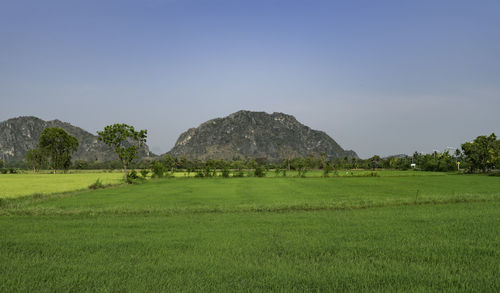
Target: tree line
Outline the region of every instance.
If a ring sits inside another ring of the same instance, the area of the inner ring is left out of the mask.
[[[154,175],[160,177],[179,170],[194,174],[199,177],[208,177],[216,174],[218,170],[223,176],[231,172],[233,176],[241,176],[250,170],[254,170],[256,176],[260,176],[271,170],[286,176],[286,172],[293,171],[298,172],[299,176],[304,176],[310,170],[322,170],[325,176],[337,170],[354,169],[389,169],[404,170],[413,169],[425,171],[452,171],[461,169],[470,172],[486,172],[496,169],[500,164],[500,142],[494,133],[488,136],[479,136],[472,141],[461,144],[461,150],[457,149],[452,153],[447,151],[439,153],[425,154],[416,152],[411,156],[404,155],[382,158],[377,155],[367,159],[351,158],[328,158],[324,152],[318,156],[310,155],[303,157],[294,157],[287,155],[279,161],[269,161],[265,158],[244,158],[236,157],[231,160],[217,159],[211,159],[204,161],[198,159],[190,160],[185,157],[173,157],[168,154],[152,160],[137,160],[137,151],[146,142],[147,130],[136,131],[133,126],[125,124],[114,124],[105,127],[102,131],[98,131],[98,139],[113,149],[119,159],[105,162],[72,160],[72,156],[78,147],[78,140],[60,128],[48,128],[44,129],[39,139],[38,146],[27,153],[24,164],[35,171],[47,168],[51,169],[54,173],[58,170],[77,169],[122,169],[126,180],[130,169],[150,169]],[[5,174],[4,162],[0,160],[0,167]]]

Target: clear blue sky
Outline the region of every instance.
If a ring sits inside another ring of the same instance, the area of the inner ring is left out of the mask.
[[[46,1],[2,0],[0,7],[0,120],[23,115],[33,115],[47,120],[57,118],[94,132],[111,123],[122,122],[149,130],[149,144],[154,152],[163,153],[172,147],[180,133],[209,119],[224,116],[241,109],[289,113],[310,127],[325,131],[344,147],[355,150],[362,157],[400,153],[427,152],[459,144],[476,136],[493,132],[500,136],[500,1],[322,1],[196,0]]]

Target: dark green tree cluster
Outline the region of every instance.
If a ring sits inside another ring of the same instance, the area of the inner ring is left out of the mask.
[[[441,171],[439,172],[453,171],[458,169],[458,163],[460,160],[460,156],[455,155],[451,155],[448,151],[441,153],[435,152],[431,154],[426,154],[414,153],[413,157],[413,161],[416,165],[418,170],[427,171]]]
[[[473,172],[478,171],[486,172],[499,167],[500,165],[500,140],[498,140],[496,136],[493,132],[490,136],[479,136],[471,142],[467,142],[461,145],[466,160],[467,166],[469,171]]]
[[[38,143],[38,147],[29,151],[26,156],[25,160],[27,165],[31,167],[35,171],[47,166],[56,174],[56,170],[67,170],[71,165],[71,160],[72,154],[78,149],[78,142],[76,138],[68,134],[67,132],[60,128],[55,127],[53,128],[47,128],[43,130]]]

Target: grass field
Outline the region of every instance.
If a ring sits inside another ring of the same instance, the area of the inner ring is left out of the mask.
[[[318,178],[214,178],[198,179],[186,178],[155,180],[140,185],[122,186],[101,190],[2,200],[0,210],[0,291],[188,291],[192,292],[219,291],[439,291],[498,292],[500,288],[500,182],[499,177],[433,174],[430,176],[397,176]]]
[[[119,184],[123,178],[123,173],[97,172],[81,172],[83,173],[65,174],[35,174],[31,173],[25,174],[0,174],[0,198],[8,198],[36,194],[47,194],[64,192],[84,189],[99,179],[105,184]]]
[[[19,174],[0,174],[0,198],[10,198],[38,194],[51,194],[85,189],[99,178],[104,185],[121,183],[123,175],[120,171],[110,172],[105,172],[97,170],[69,170],[65,173],[52,174],[50,170],[43,170],[37,173],[30,171],[23,171]],[[331,177],[359,177],[372,175],[373,172],[378,176],[386,177],[403,176],[438,176],[445,175],[445,173],[433,172],[433,173],[413,171],[400,171],[380,170],[375,172],[360,170],[354,170],[350,171],[342,170],[335,173],[330,174]],[[177,178],[194,177],[196,173],[176,172],[172,175]],[[319,171],[311,171],[306,174],[308,178],[323,177],[323,172]],[[266,177],[278,177],[274,171],[268,171]],[[297,177],[297,172],[291,171],[287,173],[287,177]],[[253,172],[244,171],[246,177],[248,173],[253,174]]]

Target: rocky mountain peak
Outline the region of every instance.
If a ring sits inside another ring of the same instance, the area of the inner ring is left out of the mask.
[[[174,156],[185,156],[191,159],[202,159],[221,158],[228,159],[250,157],[257,158],[264,157],[270,160],[278,160],[283,157],[285,151],[290,153],[294,156],[319,155],[324,152],[331,158],[344,157],[357,157],[356,153],[344,150],[330,137],[325,132],[313,130],[297,121],[294,116],[278,112],[270,114],[263,112],[257,112],[242,110],[221,118],[216,118],[203,123],[198,128],[190,128],[179,137],[175,146],[169,153]]]

